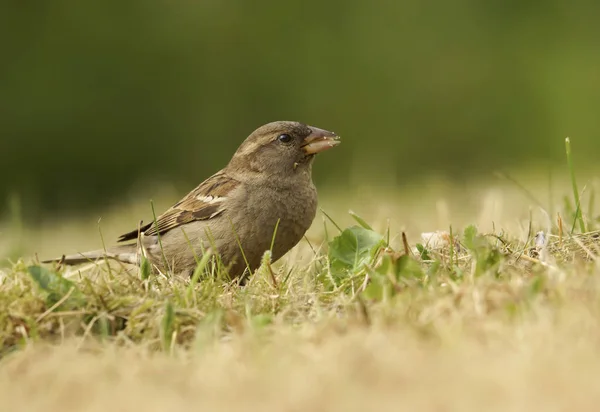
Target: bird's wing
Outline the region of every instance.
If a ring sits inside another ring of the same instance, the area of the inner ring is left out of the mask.
[[[120,242],[136,239],[139,233],[144,233],[145,236],[153,236],[158,234],[162,234],[172,229],[193,221],[212,219],[220,214],[225,210],[226,201],[231,192],[241,183],[222,172],[218,172],[203,182],[180,201],[169,209],[163,214],[157,218],[156,224],[153,222],[144,226],[137,230],[122,235],[118,240]]]

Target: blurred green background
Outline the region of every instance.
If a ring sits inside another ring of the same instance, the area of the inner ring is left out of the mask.
[[[433,173],[460,180],[467,175],[491,173],[494,169],[563,162],[564,136],[572,137],[580,164],[593,165],[599,152],[600,64],[600,1],[457,0],[346,2],[298,1],[158,1],[148,0],[81,2],[56,0],[51,2],[3,2],[0,18],[0,40],[3,52],[0,68],[0,200],[0,213],[7,211],[10,197],[19,194],[27,220],[42,218],[49,213],[78,211],[106,206],[138,185],[154,181],[172,182],[184,193],[225,164],[239,143],[260,124],[275,120],[298,120],[339,133],[344,145],[318,159],[316,178],[319,184],[351,185],[360,180],[399,185]]]

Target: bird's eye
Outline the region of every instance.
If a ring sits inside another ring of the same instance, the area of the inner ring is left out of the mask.
[[[278,140],[282,142],[283,143],[289,143],[292,139],[292,137],[288,134],[282,134],[278,136]]]

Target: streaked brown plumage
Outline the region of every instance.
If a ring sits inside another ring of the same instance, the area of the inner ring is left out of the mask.
[[[263,253],[270,248],[276,225],[277,229],[272,252],[272,260],[277,260],[299,242],[315,217],[317,205],[317,194],[311,176],[312,162],[316,154],[335,146],[340,142],[334,133],[295,122],[279,121],[267,124],[254,131],[240,146],[226,167],[207,179],[157,219],[157,224],[152,223],[120,236],[119,242],[132,241],[136,242],[108,249],[67,256],[59,260],[67,264],[77,264],[107,257],[127,263],[138,264],[142,246],[151,263],[160,270],[188,274],[196,268],[196,258],[209,248],[218,253],[232,278],[239,277],[248,269],[252,271],[259,266]],[[136,241],[141,232],[140,242]]]

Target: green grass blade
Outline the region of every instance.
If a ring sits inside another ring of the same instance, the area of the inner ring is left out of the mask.
[[[174,323],[175,317],[173,303],[169,300],[167,300],[165,305],[163,318],[161,324],[161,340],[163,351],[170,353],[172,351],[173,341]]]
[[[571,145],[570,138],[567,137],[565,140],[566,152],[568,167],[570,172],[571,182],[574,198],[576,205],[576,209],[575,220],[579,222],[580,229],[581,233],[586,233],[586,229],[581,210],[580,198],[574,169],[574,165],[572,155]]]
[[[153,216],[153,220],[154,224],[157,229],[156,233],[160,249],[166,273],[164,274],[169,277],[171,270],[169,267],[167,259],[163,248],[161,236],[158,229],[157,215],[156,214],[154,204],[152,200],[150,202]]]

